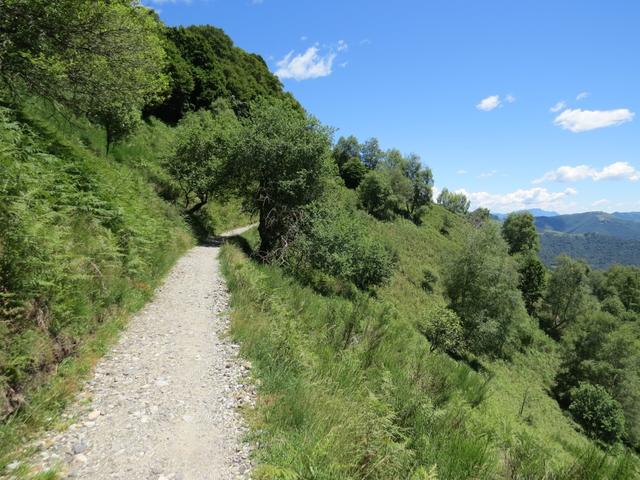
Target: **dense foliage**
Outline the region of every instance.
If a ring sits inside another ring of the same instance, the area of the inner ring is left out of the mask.
[[[85,114],[106,127],[107,149],[111,143],[130,132],[139,122],[142,106],[160,97],[168,85],[164,72],[165,52],[160,41],[160,25],[149,10],[128,0],[86,2],[82,0],[8,0],[3,3],[0,18],[0,75],[3,81],[14,89],[25,88],[30,92],[60,103],[80,114]]]
[[[295,233],[301,214],[301,209],[321,196],[329,166],[330,131],[311,116],[298,110],[284,100],[262,100],[252,104],[239,147],[233,172],[235,177],[233,181],[249,209],[258,214],[261,241],[260,254],[264,257],[279,255]]]
[[[362,144],[353,136],[339,138],[333,148],[332,156],[346,187],[352,189],[357,189],[361,207],[378,220],[390,220],[399,215],[418,223],[432,201],[433,175],[430,169],[422,166],[420,159],[415,153],[404,157],[397,149],[381,150],[377,138],[371,138]]]
[[[301,278],[309,280],[317,287],[325,289],[335,283],[332,278],[352,284],[361,289],[367,290],[385,283],[393,273],[394,259],[393,252],[367,231],[366,223],[361,212],[344,209],[337,209],[325,203],[314,205],[306,211],[300,226],[300,232],[293,246],[287,253],[287,264],[290,271]],[[348,293],[347,286],[336,286]]]
[[[170,92],[161,102],[155,102],[146,109],[146,113],[171,123],[179,121],[187,112],[210,108],[218,99],[225,99],[231,102],[233,109],[237,115],[244,116],[248,111],[248,104],[261,97],[286,98],[292,105],[297,104],[291,96],[283,92],[282,85],[277,77],[270,72],[263,59],[258,55],[248,53],[234,45],[231,39],[220,29],[207,25],[201,26],[175,27],[164,27],[164,43],[167,54],[167,72],[170,83]]]

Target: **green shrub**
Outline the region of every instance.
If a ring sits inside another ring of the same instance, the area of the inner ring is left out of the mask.
[[[608,443],[618,442],[625,434],[625,420],[621,405],[611,397],[604,387],[587,383],[582,383],[571,392],[572,399],[569,410],[578,423],[584,428],[588,435]]]
[[[418,325],[418,331],[428,339],[431,344],[431,351],[437,349],[443,352],[457,352],[462,345],[463,339],[463,329],[459,317],[452,310],[440,305],[436,305],[425,311],[423,318]]]
[[[360,212],[336,208],[332,205],[326,203],[315,205],[307,210],[307,215],[301,227],[301,232],[288,253],[287,264],[290,271],[297,275],[306,276],[308,281],[316,271],[353,284],[359,288],[365,290],[384,284],[393,272],[395,261],[395,254],[376,239],[374,235],[368,231],[366,220]]]

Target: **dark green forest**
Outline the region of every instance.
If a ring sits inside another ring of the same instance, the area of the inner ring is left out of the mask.
[[[640,266],[640,239],[625,239],[609,235],[595,233],[575,234],[565,234],[554,232],[545,232],[540,235],[541,245],[541,258],[546,265],[552,266],[559,255],[565,254],[573,258],[584,260],[595,269],[606,269],[616,264]]]
[[[433,199],[434,172],[416,154],[381,148],[376,138],[339,137],[288,94],[260,57],[240,50],[221,30],[208,26],[167,28],[151,10],[126,0],[4,0],[0,18],[0,470],[26,439],[53,425],[80,382],[126,322],[127,315],[141,307],[178,257],[190,246],[227,228],[257,220],[258,228],[225,244],[222,256],[233,304],[231,333],[251,362],[258,391],[257,408],[247,413],[259,479],[633,479],[640,472],[640,268],[616,265],[602,271],[564,255],[544,265],[534,218],[530,213],[512,213],[499,225],[486,209],[472,210],[466,196],[444,189]]]

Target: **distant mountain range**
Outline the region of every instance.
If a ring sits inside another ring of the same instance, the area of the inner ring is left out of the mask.
[[[518,211],[515,213],[527,212],[531,213],[535,217],[553,217],[559,215],[557,212],[549,211],[544,210],[536,208],[528,209]],[[508,213],[494,213],[493,216],[500,220],[504,220],[508,215]]]
[[[595,268],[606,268],[615,263],[634,265],[640,265],[640,212],[585,212],[576,214],[536,216],[535,223],[540,234],[541,242],[540,258],[548,265],[553,265],[554,260],[558,255],[566,254],[574,258],[582,259]]]
[[[537,227],[540,232],[544,232],[549,231],[572,234],[589,233],[598,233],[624,239],[635,239],[640,240],[640,213],[634,212],[624,213],[586,212],[576,214],[549,216],[536,216],[535,221]]]

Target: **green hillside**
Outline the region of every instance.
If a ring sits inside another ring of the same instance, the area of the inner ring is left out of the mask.
[[[608,456],[586,437],[550,394],[561,358],[559,345],[541,333],[531,336],[530,346],[503,359],[480,356],[450,356],[436,348],[419,331],[427,313],[449,302],[442,288],[450,260],[460,253],[474,229],[466,220],[434,204],[424,216],[420,227],[402,218],[389,223],[368,218],[366,228],[377,241],[394,249],[399,258],[390,283],[376,290],[376,296],[348,298],[318,293],[277,267],[252,262],[243,252],[259,242],[255,233],[222,250],[232,296],[234,312],[233,332],[256,369],[260,392],[257,412],[249,414],[260,446],[257,478],[444,478],[533,478],[537,479],[632,478],[639,473],[635,456]]]

